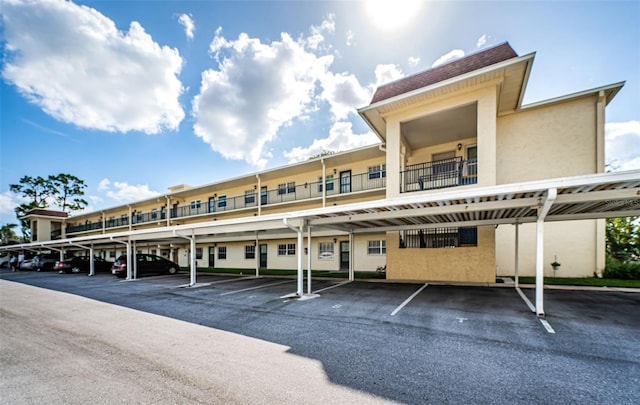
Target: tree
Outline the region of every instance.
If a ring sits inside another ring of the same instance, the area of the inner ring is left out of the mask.
[[[0,229],[1,244],[6,245],[14,243],[18,243],[20,239],[15,232],[13,228],[17,227],[17,224],[6,224],[1,226]]]
[[[626,261],[634,257],[636,258],[640,256],[640,217],[624,217],[620,218],[612,218],[607,220],[606,227],[606,247],[607,255],[619,261]]]
[[[324,150],[320,153],[316,154],[309,157],[308,160],[312,160],[321,157],[330,156],[335,154],[337,153],[336,151]]]
[[[19,184],[10,184],[10,191],[17,194],[21,194],[27,201],[14,209],[20,222],[23,235],[27,238],[30,238],[30,221],[23,218],[29,210],[36,209],[43,209],[48,208],[51,203],[61,210],[67,212],[81,210],[85,208],[88,204],[86,200],[82,199],[86,185],[84,181],[73,175],[61,173],[57,175],[50,175],[46,178],[39,176],[35,177],[27,176],[20,177]]]

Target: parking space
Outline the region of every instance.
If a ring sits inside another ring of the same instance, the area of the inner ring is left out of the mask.
[[[318,360],[332,382],[405,403],[443,402],[490,402],[500,397],[506,402],[548,402],[551,394],[557,403],[571,402],[576,391],[589,403],[637,403],[638,391],[624,389],[636,385],[639,368],[640,293],[546,290],[546,320],[556,332],[550,334],[513,287],[467,287],[450,285],[349,281],[342,279],[313,279],[313,291],[320,294],[314,299],[300,300],[284,297],[297,289],[295,278],[199,274],[197,287],[188,287],[189,274],[150,276],[127,282],[107,274],[94,276],[28,272],[12,273],[2,269],[0,278],[78,295],[139,310],[285,345],[292,354]],[[594,384],[603,375],[616,375],[618,387]],[[535,290],[522,287],[523,294],[532,300]]]

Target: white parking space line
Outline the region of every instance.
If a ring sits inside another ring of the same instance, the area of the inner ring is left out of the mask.
[[[525,302],[531,311],[535,313],[536,312],[535,307],[531,302],[521,290],[519,287],[516,287],[516,290]]]
[[[327,287],[314,291],[312,292],[315,294],[331,289],[350,283],[352,281],[346,281]]]
[[[248,280],[257,279],[261,277],[257,277],[253,276],[254,277],[243,277],[228,279],[223,280],[219,281],[212,282],[208,283],[212,285],[216,284],[220,284],[225,283],[239,281],[244,280]]]
[[[275,283],[272,283],[254,287],[247,288],[239,290],[228,292],[221,294],[221,296],[224,296],[238,293],[248,291],[254,290],[267,287],[272,286],[288,283],[292,283],[297,281],[295,280],[288,280],[279,282]]]
[[[555,334],[555,332],[554,330],[548,322],[549,321],[543,320],[545,319],[540,319],[540,321],[547,331],[548,332],[552,334]]]
[[[409,297],[399,306],[391,313],[391,316],[394,316],[396,314],[414,298],[424,289],[428,286],[428,283],[425,283],[422,287],[415,292]]]

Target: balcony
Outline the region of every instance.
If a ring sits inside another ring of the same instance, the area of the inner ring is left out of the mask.
[[[464,160],[460,157],[416,164],[407,166],[405,171],[401,171],[401,192],[405,193],[409,192],[439,189],[473,184],[477,184],[477,159],[472,159]]]
[[[247,193],[243,195],[229,197],[221,195],[216,195],[213,200],[199,204],[180,206],[169,209],[169,215],[171,219],[190,217],[258,207],[258,197],[262,206],[322,198],[323,186],[321,181],[316,182],[306,182],[301,184],[285,183],[274,189],[259,192]],[[326,193],[327,197],[367,191],[383,189],[386,185],[386,170],[352,175],[343,174],[339,179],[332,176],[326,176]],[[152,211],[147,213],[137,212],[131,215],[131,225],[167,220],[165,211]],[[66,227],[66,234],[102,229],[102,222],[89,222],[82,225]],[[105,220],[105,229],[129,225],[129,219],[125,216],[120,218]]]

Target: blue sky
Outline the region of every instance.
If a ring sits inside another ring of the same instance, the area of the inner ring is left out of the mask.
[[[13,209],[21,200],[7,190],[22,177],[66,173],[85,179],[90,210],[115,206],[166,192],[168,187],[183,183],[195,186],[287,164],[327,150],[346,150],[378,141],[355,111],[369,102],[376,85],[430,68],[435,64],[507,41],[519,55],[537,52],[525,98],[526,104],[623,81],[627,84],[606,109],[606,159],[621,169],[640,169],[640,1],[525,2],[521,1],[368,1],[98,1],[0,0],[1,25],[0,224],[16,222]]]

